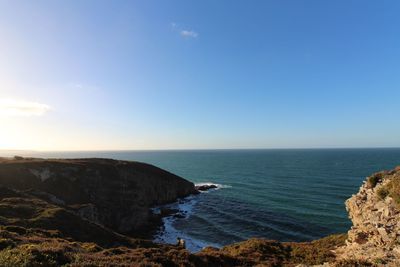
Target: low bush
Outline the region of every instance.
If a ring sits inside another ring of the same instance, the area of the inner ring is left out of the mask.
[[[332,266],[337,267],[363,267],[372,266],[370,267],[376,266],[376,265],[366,261],[362,260],[348,259],[350,260],[341,260],[337,262]]]
[[[4,238],[0,238],[0,250],[8,248],[12,248],[16,246],[15,242],[10,239]]]
[[[385,173],[383,172],[378,172],[380,173],[376,173],[369,177],[368,176],[367,182],[368,180],[368,185],[370,188],[374,188],[379,182],[381,182],[383,177]]]
[[[384,200],[389,194],[389,192],[387,188],[386,187],[382,187],[378,189],[377,194],[379,198],[379,199]]]
[[[398,177],[395,177],[388,183],[387,188],[389,195],[389,196],[393,198],[393,199],[399,208],[400,206],[400,176],[396,176]]]

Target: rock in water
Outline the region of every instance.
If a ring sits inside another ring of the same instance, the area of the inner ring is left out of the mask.
[[[45,198],[57,200],[58,204],[62,203],[66,206],[74,209],[78,214],[91,220],[102,224],[121,233],[132,233],[140,231],[146,228],[151,217],[150,207],[175,201],[177,198],[184,197],[197,192],[194,184],[178,176],[151,165],[144,163],[106,159],[0,159],[0,184],[19,190],[32,190],[45,192]]]
[[[199,191],[206,191],[212,189],[216,189],[217,187],[216,185],[212,184],[204,184],[206,185],[201,185],[195,186],[195,189]]]

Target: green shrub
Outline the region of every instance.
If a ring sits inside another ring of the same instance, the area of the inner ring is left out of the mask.
[[[386,262],[382,259],[378,258],[374,260],[374,263],[377,264],[386,264]]]
[[[387,188],[386,187],[382,187],[378,189],[377,194],[379,198],[379,199],[384,200],[389,194],[389,192]]]
[[[26,250],[9,249],[5,249],[1,251],[0,252],[0,258],[1,266],[7,267],[22,266],[30,266],[31,258],[31,254]]]
[[[387,185],[390,197],[392,197],[396,204],[400,207],[400,177],[397,177],[394,179]]]
[[[383,174],[381,173],[377,173],[369,177],[368,178],[368,184],[370,188],[374,188],[378,183],[382,181]]]

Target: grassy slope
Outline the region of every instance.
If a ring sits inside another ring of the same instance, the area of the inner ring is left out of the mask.
[[[266,266],[294,265],[301,262],[315,264],[334,259],[331,249],[344,242],[345,236],[341,235],[323,239],[309,243],[282,243],[260,239],[252,239],[218,249],[208,248],[197,254],[191,254],[186,250],[173,246],[155,244],[149,241],[129,238],[92,222],[82,219],[71,211],[54,205],[28,194],[15,191],[4,187],[0,187],[0,266],[57,266],[61,265],[84,266],[99,266],[103,265],[128,266],[144,264],[144,266],[250,266],[257,264],[262,264]]]

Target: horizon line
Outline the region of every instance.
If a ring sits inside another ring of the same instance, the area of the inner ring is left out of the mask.
[[[344,149],[400,149],[400,146],[373,146],[369,147],[284,147],[262,148],[171,148],[151,149],[153,148],[145,149],[99,149],[77,150],[47,150],[25,149],[0,149],[0,152],[24,152],[41,153],[64,152],[131,152],[138,151],[136,152],[145,151],[218,151],[241,150],[326,150],[331,149],[329,150]]]

